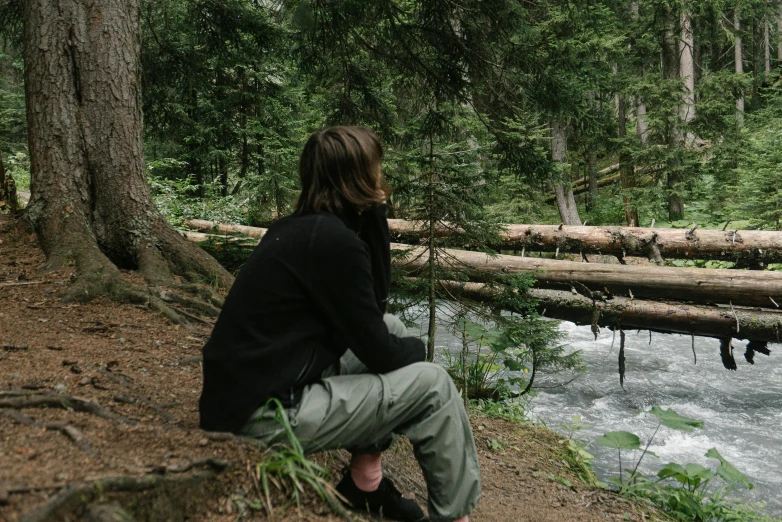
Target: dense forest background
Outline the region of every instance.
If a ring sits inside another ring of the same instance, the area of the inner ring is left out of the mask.
[[[142,60],[145,143],[149,175],[160,204],[170,219],[198,216],[262,226],[289,210],[297,190],[296,160],[303,141],[310,132],[328,124],[363,124],[380,133],[387,149],[384,170],[394,188],[391,216],[469,223],[526,222],[692,226],[720,226],[732,219],[733,227],[780,229],[780,102],[776,85],[782,54],[780,5],[768,1],[519,2],[499,0],[484,2],[278,2],[186,0],[152,0],[142,5]],[[0,63],[0,148],[5,166],[23,191],[29,180],[24,105],[21,23],[13,12],[14,2],[5,2]]]
[[[12,206],[10,186],[39,205],[27,214],[48,257],[73,262],[84,284],[73,283],[81,300],[106,294],[122,302],[157,304],[176,320],[182,318],[163,302],[162,287],[186,280],[226,289],[234,279],[209,257],[196,269],[182,260],[198,248],[166,258],[174,242],[154,221],[151,203],[137,214],[151,216],[149,226],[128,231],[136,217],[113,203],[125,199],[147,199],[144,168],[158,209],[170,224],[181,229],[188,218],[264,227],[290,211],[298,193],[297,161],[308,134],[330,124],[366,125],[379,134],[386,148],[383,170],[393,188],[388,215],[420,223],[421,269],[396,274],[396,301],[389,309],[418,315],[416,324],[427,324],[428,358],[435,359],[436,326],[445,324],[463,342],[462,351],[437,354],[469,400],[485,401],[481,407],[515,418],[523,408],[512,401],[531,390],[537,372],[557,374],[557,387],[585,368],[579,352],[568,352],[556,322],[542,319],[536,299],[527,292],[535,283],[533,277],[500,271],[479,281],[490,297],[480,302],[457,298],[448,290],[472,280],[448,246],[494,253],[502,223],[529,223],[685,227],[780,230],[782,166],[782,1],[644,0],[623,2],[607,0],[311,0],[149,0],[113,19],[130,35],[102,53],[97,39],[71,43],[65,15],[58,25],[43,8],[22,10],[23,0],[0,0],[0,211]],[[144,191],[124,190],[136,173],[115,170],[111,161],[99,162],[104,172],[93,169],[91,153],[140,160],[141,144],[129,154],[103,145],[100,109],[122,113],[110,89],[83,89],[81,73],[113,72],[105,63],[92,67],[91,59],[127,53],[126,116],[138,115],[134,46],[137,29],[141,34],[141,89],[145,166],[139,160],[137,174]],[[29,142],[39,144],[35,185],[70,173],[40,163],[69,138],[76,157],[72,201],[32,186],[27,120],[37,118]],[[46,122],[67,120],[39,117],[50,105],[26,107],[32,84],[78,107],[71,123],[46,134]],[[231,273],[239,269],[249,250],[229,242],[205,245]],[[581,285],[564,293],[588,295],[592,332],[597,336],[604,294]],[[659,263],[715,268],[745,268],[731,261],[672,257]],[[76,199],[82,206],[85,236],[56,228],[72,214]],[[120,286],[119,268],[141,271],[147,288]],[[60,30],[66,49],[44,50],[48,24]],[[736,370],[730,336],[719,343],[723,366]],[[625,333],[617,320],[619,336],[618,381],[623,386]],[[40,218],[49,199],[60,205],[49,220]],[[744,358],[770,351],[751,340]],[[739,334],[738,301],[727,299]],[[97,247],[78,258],[85,237]],[[220,309],[212,305],[190,310],[216,315]],[[96,93],[91,107],[82,111],[82,97]],[[781,269],[782,265],[755,263],[750,268]],[[94,197],[116,190],[117,199]],[[117,278],[102,277],[110,264]],[[459,234],[436,234],[444,227]]]

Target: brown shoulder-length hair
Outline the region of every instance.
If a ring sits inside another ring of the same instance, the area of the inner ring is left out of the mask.
[[[390,193],[380,168],[383,155],[383,148],[377,136],[368,128],[353,126],[336,126],[321,130],[311,135],[304,147],[299,164],[299,174],[303,188],[295,208],[298,213],[310,211],[325,211],[340,215],[349,207],[362,211],[377,205],[383,204]]]

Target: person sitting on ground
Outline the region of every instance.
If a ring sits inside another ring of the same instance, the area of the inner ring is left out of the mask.
[[[375,134],[362,127],[331,127],[312,134],[304,147],[299,166],[302,190],[294,213],[273,224],[238,274],[203,352],[204,386],[200,401],[200,425],[204,430],[233,432],[271,443],[285,439],[285,431],[271,402],[277,402],[306,453],[343,448],[353,453],[348,472],[335,489],[354,507],[380,513],[387,519],[414,522],[428,520],[415,502],[403,497],[381,471],[381,454],[399,434],[409,438],[427,484],[429,519],[434,522],[465,522],[481,494],[477,454],[468,417],[452,380],[442,367],[425,361],[425,345],[420,339],[408,336],[401,320],[385,313],[390,277],[390,242],[384,204],[389,192],[380,168],[383,150]]]

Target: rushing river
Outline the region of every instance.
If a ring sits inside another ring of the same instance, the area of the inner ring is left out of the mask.
[[[739,371],[731,372],[722,367],[717,339],[695,338],[697,364],[693,364],[692,343],[690,336],[653,334],[650,345],[648,332],[627,332],[625,389],[620,388],[617,367],[619,334],[612,349],[612,333],[604,328],[596,341],[589,327],[563,322],[561,327],[570,350],[581,350],[589,371],[567,386],[541,390],[531,403],[530,418],[560,432],[566,432],[574,416],[580,416],[585,425],[574,436],[589,443],[609,431],[629,431],[637,434],[645,445],[657,425],[656,418],[645,412],[656,404],[704,422],[704,428],[687,433],[661,427],[650,448],[659,458],[647,456],[640,469],[645,474],[652,475],[667,462],[688,463],[693,462],[715,469],[718,462],[703,455],[713,446],[754,483],[755,488],[740,495],[747,500],[765,503],[768,514],[782,516],[782,352],[777,345],[772,345],[770,358],[756,353],[754,367],[745,362],[743,356],[745,342],[735,342],[735,356]],[[595,455],[595,470],[601,478],[618,475],[617,451],[592,445],[587,449]],[[436,335],[438,350],[460,351],[462,342],[441,328]],[[629,451],[623,467],[635,462]]]

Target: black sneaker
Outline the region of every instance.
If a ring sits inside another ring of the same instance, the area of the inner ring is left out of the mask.
[[[428,520],[419,506],[412,500],[404,498],[391,481],[384,477],[376,491],[370,492],[361,491],[355,484],[349,470],[335,489],[348,501],[348,506],[357,511],[367,511],[373,514],[382,515],[383,519],[387,519],[402,522],[424,522]]]

